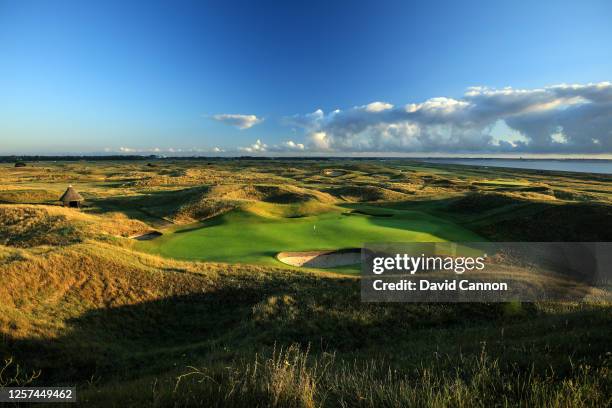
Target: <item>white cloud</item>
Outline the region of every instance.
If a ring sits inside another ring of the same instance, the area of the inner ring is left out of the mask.
[[[239,147],[238,150],[243,152],[252,153],[264,153],[268,152],[281,153],[289,153],[302,152],[306,150],[306,146],[304,144],[295,142],[291,140],[284,141],[278,144],[272,145],[270,146],[258,139],[255,143],[249,146],[243,147]]]
[[[220,147],[206,148],[202,148],[194,147],[190,148],[168,147],[163,148],[155,147],[149,148],[129,147],[121,146],[123,147],[115,148],[107,147],[102,150],[107,153],[126,153],[143,155],[144,154],[166,154],[189,155],[203,153],[222,153],[226,151]]]
[[[551,138],[553,142],[558,143],[566,144],[568,142],[567,138],[562,131],[561,131],[551,134]]]
[[[352,152],[415,152],[470,153],[474,152],[509,153],[612,153],[612,82],[587,84],[563,84],[543,88],[529,89],[471,87],[460,99],[440,97],[396,107],[383,102],[376,102],[342,111],[336,110],[326,114],[320,109],[310,114],[294,116],[288,119],[290,125],[300,127],[306,131],[307,141],[305,148],[313,151]],[[498,135],[500,127],[509,130],[503,135]]]
[[[312,132],[310,135],[310,140],[313,145],[314,145],[315,150],[329,150],[331,146],[330,147],[330,142],[325,131],[319,131],[317,132]]]
[[[289,141],[282,142],[277,148],[288,151],[301,151],[305,150],[305,145],[301,143],[297,143],[291,140],[287,140]]]
[[[370,112],[379,112],[393,108],[393,104],[382,102],[380,102],[376,101],[378,102],[373,102],[364,106],[363,108],[367,111]]]
[[[211,117],[217,121],[236,127],[242,130],[250,128],[260,123],[265,119],[259,118],[255,115],[231,114],[217,114]]]
[[[239,150],[244,152],[251,153],[259,153],[266,152],[268,147],[265,143],[262,143],[260,139],[257,139],[255,143],[247,147],[240,147]]]

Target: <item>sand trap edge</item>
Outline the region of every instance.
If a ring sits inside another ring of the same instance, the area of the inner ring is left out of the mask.
[[[349,249],[317,251],[280,252],[276,255],[276,259],[285,264],[299,267],[322,268],[331,268],[335,267],[353,265],[361,263],[361,249],[357,248],[349,248]]]

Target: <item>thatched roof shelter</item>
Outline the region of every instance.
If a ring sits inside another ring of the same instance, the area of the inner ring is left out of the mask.
[[[84,201],[84,198],[70,185],[64,193],[58,200],[63,202],[64,206],[71,207],[79,207],[81,201]]]

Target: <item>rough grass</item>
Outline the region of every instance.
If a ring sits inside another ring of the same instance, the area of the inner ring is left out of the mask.
[[[484,350],[478,355],[460,358],[455,370],[448,370],[443,362],[436,360],[410,371],[394,369],[387,360],[374,360],[362,362],[339,360],[334,353],[324,353],[314,358],[297,346],[291,345],[285,349],[273,350],[269,356],[257,356],[251,361],[238,361],[231,367],[191,367],[174,378],[166,378],[156,381],[112,385],[102,390],[103,395],[112,394],[114,403],[126,406],[148,406],[273,407],[288,407],[303,408],[326,407],[503,407],[511,406],[596,407],[609,406],[612,402],[612,373],[610,367],[574,366],[567,377],[561,378],[549,369],[542,373],[503,367]],[[83,402],[95,405],[107,405],[109,401],[89,391],[84,393]]]
[[[449,206],[449,210],[455,212],[477,214],[500,208],[505,206],[525,204],[526,200],[499,193],[475,193],[469,193],[452,202]]]
[[[609,340],[612,315],[607,304],[398,304],[392,305],[360,304],[358,280],[339,276],[260,267],[174,261],[132,252],[128,249],[92,241],[63,248],[3,249],[0,253],[1,297],[0,314],[0,354],[20,365],[26,375],[41,372],[31,385],[76,384],[84,401],[98,406],[197,406],[205,401],[220,406],[294,406],[298,407],[357,406],[501,406],[514,405],[603,406],[610,400]]]
[[[89,238],[108,236],[120,236],[125,237],[147,231],[148,227],[140,221],[128,219],[125,215],[118,213],[97,216],[84,213],[79,210],[55,206],[9,205],[0,205],[0,244],[6,245],[26,247],[41,245],[65,245],[83,241]]]
[[[213,198],[221,198],[233,200],[242,200],[259,201],[271,203],[284,204],[298,203],[313,200],[317,200],[321,202],[331,203],[335,201],[333,197],[321,192],[297,187],[289,185],[220,185],[212,188],[207,196]]]
[[[612,206],[598,203],[572,203],[556,204],[539,202],[526,205],[525,211],[519,211],[513,216],[506,215],[480,222],[474,228],[485,236],[495,240],[507,239],[512,240],[547,241],[612,241]]]
[[[175,213],[169,216],[176,224],[186,224],[208,219],[225,213],[240,207],[243,204],[239,201],[224,199],[218,199],[200,198],[181,206]]]
[[[264,217],[283,218],[297,218],[310,216],[314,216],[335,211],[339,211],[339,208],[331,204],[326,204],[314,199],[312,200],[289,204],[273,204],[262,202],[256,202],[247,204],[242,207],[245,211]]]
[[[19,189],[15,190],[8,190],[0,192],[0,204],[8,203],[9,204],[32,203],[44,203],[57,202],[60,196],[60,193],[56,191],[52,191],[41,189]]]
[[[266,257],[290,224],[303,222],[313,232],[307,218],[341,217],[354,227],[361,223],[369,228],[328,232],[335,243],[356,238],[356,230],[371,238],[372,225],[382,228],[405,215],[400,232],[457,226],[462,231],[479,231],[494,239],[609,239],[612,189],[609,176],[555,175],[526,171],[448,167],[398,161],[291,161],[237,160],[212,162],[159,160],[157,168],[142,162],[90,163],[36,163],[23,169],[0,165],[0,191],[35,191],[26,201],[42,199],[36,191],[62,191],[76,180],[91,206],[86,212],[42,205],[2,205],[0,213],[0,385],[77,385],[81,403],[97,406],[291,406],[298,407],[503,406],[610,406],[612,394],[610,372],[611,305],[598,303],[414,304],[361,304],[357,277],[265,266],[177,261],[137,252],[130,241],[114,237],[150,228],[145,224],[164,218],[192,222],[236,208],[245,217],[255,217],[268,233],[269,243],[253,236],[243,241],[246,248],[261,245]],[[222,237],[211,235],[204,248],[217,253],[227,246]],[[331,167],[346,174],[331,178],[322,173]],[[249,233],[244,223],[231,224],[237,234]],[[352,215],[340,215],[338,206],[358,211]],[[303,238],[294,232],[288,235],[299,241]],[[215,219],[206,227],[216,231]]]
[[[231,185],[220,185],[207,189],[195,198],[182,205],[171,218],[180,223],[186,223],[204,220],[227,212],[237,208],[243,208],[258,214],[266,216],[295,217],[316,214],[333,209],[332,205],[334,198],[326,194],[313,190],[308,190],[292,186],[248,185]]]
[[[409,197],[403,193],[387,189],[383,187],[364,185],[352,185],[354,186],[330,187],[326,192],[345,201],[352,202],[363,202],[386,201],[396,201],[405,200]]]

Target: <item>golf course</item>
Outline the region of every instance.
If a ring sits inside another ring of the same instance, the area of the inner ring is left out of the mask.
[[[0,367],[0,386],[77,386],[79,403],[103,407],[185,407],[212,406],[297,408],[441,406],[550,406],[610,406],[612,385],[610,343],[612,320],[609,302],[460,303],[370,303],[360,301],[359,250],[365,243],[407,242],[612,241],[612,177],[601,175],[426,163],[401,159],[172,159],[150,158],[129,159],[29,161],[0,163]]]
[[[383,214],[369,215],[365,212],[333,211],[315,215],[289,218],[267,216],[265,217],[246,210],[235,210],[195,225],[189,225],[168,231],[162,236],[151,240],[139,242],[136,248],[167,257],[181,259],[236,263],[280,264],[273,255],[283,251],[331,250],[363,246],[367,242],[423,242],[446,241],[483,241],[480,236],[449,221],[419,211],[399,210],[389,210]]]

